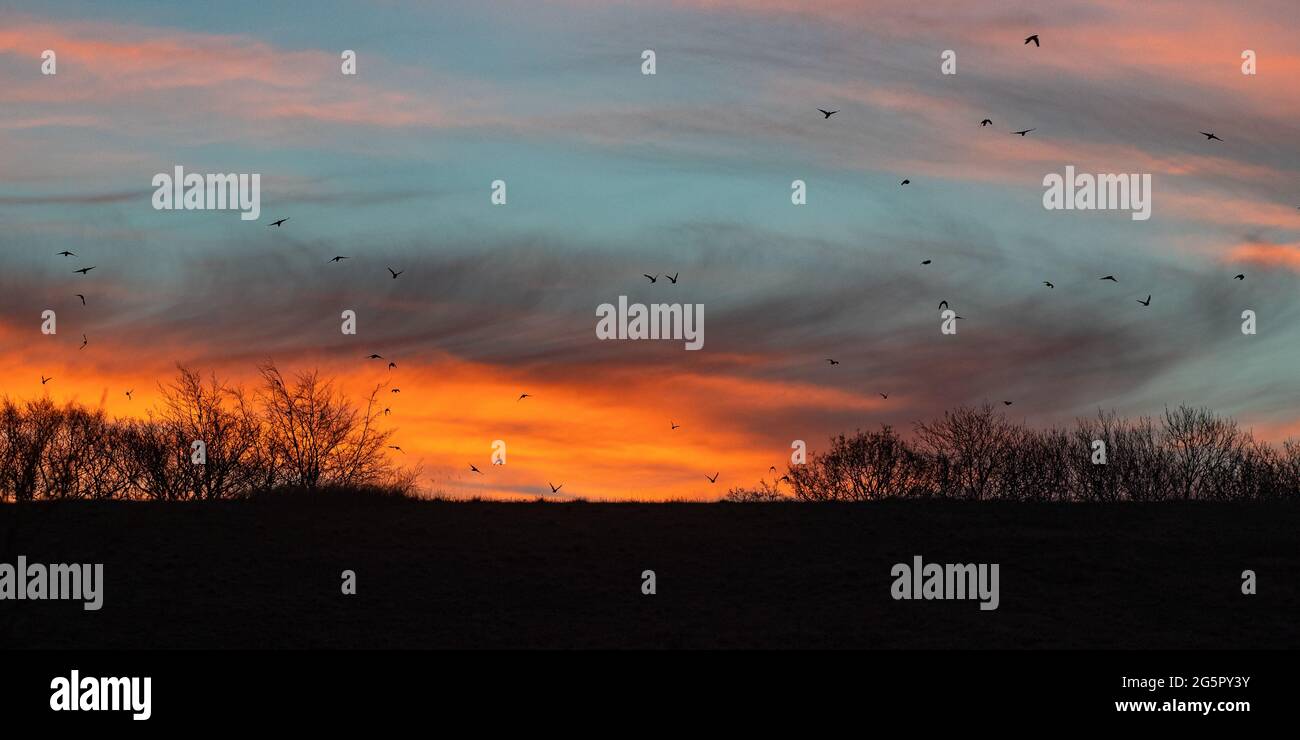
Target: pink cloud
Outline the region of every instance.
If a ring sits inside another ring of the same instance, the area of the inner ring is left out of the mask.
[[[177,116],[206,119],[227,117],[256,121],[313,120],[331,123],[383,127],[442,127],[458,125],[441,103],[381,86],[373,81],[382,68],[390,79],[405,79],[410,73],[393,67],[380,58],[362,54],[357,77],[341,75],[341,51],[288,51],[248,37],[206,34],[97,22],[53,23],[22,17],[0,22],[0,53],[28,61],[31,73],[2,80],[8,104],[69,105],[130,106],[132,111],[166,109],[166,119],[173,122]],[[53,49],[58,56],[58,74],[50,77],[39,74],[42,50]],[[80,115],[78,125],[113,126],[112,117]],[[461,86],[457,87],[468,102],[458,103],[457,110],[473,109],[473,97]],[[45,116],[56,121],[67,117]]]

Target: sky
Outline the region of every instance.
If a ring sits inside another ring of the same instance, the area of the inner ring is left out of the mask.
[[[179,363],[250,386],[258,362],[330,374],[358,402],[378,382],[396,388],[388,418],[403,464],[421,464],[427,489],[457,496],[581,496],[597,499],[715,498],[788,462],[793,439],[818,452],[832,435],[889,424],[903,430],[958,405],[1013,400],[1006,413],[1029,425],[1063,424],[1104,409],[1135,417],[1187,402],[1230,415],[1265,440],[1300,436],[1300,291],[1300,33],[1300,6],[1293,2],[874,2],[763,0],[310,3],[23,2],[0,1],[0,394],[102,405],[113,415],[144,415]],[[152,178],[179,165],[198,173],[260,173],[261,218],[246,222],[236,212],[154,210]],[[1043,178],[1070,165],[1078,172],[1151,174],[1151,219],[1137,222],[1128,211],[1045,210]],[[596,308],[619,300],[704,305],[704,349],[688,352],[681,341],[598,340]],[[941,333],[940,300],[962,316],[956,335]],[[495,439],[507,443],[507,465],[488,467]],[[340,333],[342,310],[357,312],[357,335]],[[341,74],[342,50],[357,52],[357,75]],[[58,334],[40,333],[44,309],[57,312]],[[57,74],[41,74],[43,50],[56,51]],[[1257,334],[1241,333],[1243,309],[1257,313]],[[506,182],[507,204],[491,203],[492,181]],[[792,181],[806,182],[807,204],[792,204]],[[1242,74],[1242,51],[1256,52],[1256,75]],[[645,49],[655,51],[656,74],[641,74]],[[956,53],[956,74],[941,73],[944,50]]]

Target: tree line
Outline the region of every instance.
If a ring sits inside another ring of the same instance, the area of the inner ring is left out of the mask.
[[[175,501],[234,499],[277,488],[378,487],[405,492],[413,491],[418,471],[395,467],[384,453],[393,431],[379,427],[378,385],[361,407],[347,400],[332,382],[313,371],[287,376],[271,363],[259,366],[258,384],[252,392],[181,366],[173,381],[160,385],[161,402],[140,419],[111,419],[101,410],[70,402],[59,406],[48,398],[23,401],[0,400],[0,502],[64,499],[133,499]]]
[[[810,455],[806,464],[792,466],[777,479],[760,481],[756,487],[731,489],[725,501],[857,501],[910,498],[1028,501],[1300,500],[1300,444],[1290,439],[1278,447],[1256,439],[1231,420],[1203,408],[1166,409],[1162,417],[1126,419],[1105,411],[1067,427],[1033,428],[1012,421],[991,404],[961,407],[933,420],[915,424],[912,437],[906,439],[890,426],[834,437],[825,453]]]

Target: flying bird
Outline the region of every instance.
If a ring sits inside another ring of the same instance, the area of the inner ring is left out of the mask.
[[[658,277],[658,275],[652,276],[648,274],[643,274],[643,276],[647,278],[652,284],[656,282]]]
[[[987,126],[992,124],[991,120],[986,118],[981,121],[980,126],[982,127]]]
[[[1035,34],[1028,37],[1024,40],[1024,44],[1027,45],[1032,41],[1037,48],[1041,46],[1038,34]]]
[[[1014,136],[1015,135],[1020,135],[1024,137],[1030,132],[1037,130],[1034,128],[1024,130],[1012,132]]]
[[[824,115],[825,119],[829,119],[833,114],[840,112],[837,110],[833,111],[829,111],[822,109],[817,109]]]
[[[1012,405],[1013,402],[1008,400],[1005,400],[1003,401],[1004,405],[1008,406]]]
[[[517,402],[520,401],[524,400],[526,398],[531,397],[531,394],[523,393],[518,397]]]
[[[939,305],[939,310],[943,310],[948,308],[949,306],[948,302],[946,300],[942,300]]]
[[[385,408],[382,413],[386,416],[390,415],[391,411],[391,409],[389,408]]]
[[[400,271],[393,271],[391,267],[386,269],[392,274],[392,279],[396,279],[399,275],[404,273],[404,270]]]
[[[769,468],[769,472],[777,472],[777,468],[774,466],[770,466]]]
[[[548,486],[550,486],[552,493],[556,493],[562,488],[564,484],[560,484],[560,486],[556,486],[552,484],[548,480]]]
[[[1213,133],[1207,132],[1200,132],[1201,134],[1207,137],[1207,140],[1215,140],[1224,141]]]
[[[673,430],[680,428],[680,425],[676,425],[675,422],[670,421],[670,429]]]
[[[58,253],[56,253],[60,256],[66,256],[64,257],[72,256],[76,256],[75,253],[66,250]]]
[[[932,260],[928,259],[923,261],[919,264],[923,265],[927,265],[931,264]]]
[[[882,392],[878,394],[883,398],[881,399],[888,399],[888,394]]]
[[[1148,295],[1147,299],[1144,301],[1140,299],[1136,301],[1145,306],[1149,306],[1150,304],[1151,299],[1151,295]]]
[[[827,362],[832,366],[840,364],[839,361],[833,359],[827,358]]]
[[[285,222],[290,219],[286,218],[283,218],[276,221],[270,223],[268,226],[272,226],[279,227]]]
[[[1112,275],[1101,277],[1100,280],[1108,280],[1114,282],[1118,282],[1116,278]]]
[[[336,256],[329,260],[331,262],[342,262],[340,261],[350,258],[346,256]]]
[[[84,347],[88,345],[88,340],[85,334],[83,334],[83,341],[79,348],[80,349],[84,349]]]
[[[390,361],[388,364],[388,369],[394,369],[397,367],[395,362]]]
[[[400,393],[400,388],[395,388],[391,389],[390,393],[395,394]]]
[[[125,393],[129,400],[132,400],[133,389],[131,390],[127,390]]]
[[[720,471],[714,474],[714,476],[710,477],[706,475],[706,478],[712,483],[716,483],[716,481],[719,475],[720,475]]]
[[[669,279],[672,284],[676,284],[677,282],[679,273],[675,273],[675,274],[669,277],[666,273],[664,276]]]
[[[1243,280],[1244,282],[1245,275],[1243,274],[1238,274],[1232,279],[1239,280]]]
[[[85,296],[82,294],[75,294],[81,301],[83,306],[87,305],[86,304]]]
[[[44,385],[48,382],[53,379],[52,377],[48,378],[42,375],[41,378],[41,384]]]
[[[82,268],[74,271],[75,273],[86,274],[97,266],[90,266],[92,267]]]
[[[368,354],[367,359],[383,359],[381,355],[373,353],[369,355]]]
[[[470,463],[470,467],[471,471],[475,473],[482,474],[480,470],[474,465]]]
[[[905,178],[900,184],[900,186],[910,184],[910,179]]]
[[[388,448],[393,449],[404,454],[404,452],[400,446],[397,446],[389,445]]]
[[[1054,284],[1049,281],[1044,281],[1043,284],[1047,287],[1054,289]]]

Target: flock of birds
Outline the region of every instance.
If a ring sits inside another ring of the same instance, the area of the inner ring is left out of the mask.
[[[653,285],[662,275],[672,284],[677,285],[680,272],[672,274],[642,274]],[[1041,48],[1041,41],[1037,33],[1024,38],[1024,45],[1032,44]],[[73,273],[86,276],[96,268],[97,264],[77,268]],[[818,108],[827,122],[841,111]],[[1033,127],[1009,132],[1013,135],[1024,137],[1038,129]],[[1213,132],[1198,131],[1209,141],[1224,141]],[[406,271],[386,267],[393,281],[397,279]],[[282,228],[290,217],[285,217],[269,223],[269,227]],[[337,254],[327,262],[340,263],[352,257]],[[64,249],[56,254],[65,258],[77,257],[76,253]],[[1135,299],[1144,307],[1150,307],[1152,297],[1149,293],[1145,299]],[[547,481],[552,494],[558,493],[563,487],[563,483],[557,486]],[[991,119],[985,118],[978,123],[981,128],[995,125]],[[1113,275],[1105,275],[1098,280],[1119,283],[1118,279]],[[716,483],[720,475],[720,471],[711,476],[704,476],[711,484]],[[386,359],[377,353],[372,353],[365,358],[373,361]],[[87,304],[85,293],[75,293],[84,308]],[[470,472],[483,476],[483,471],[469,463]],[[837,359],[827,358],[826,362],[832,367],[842,364]],[[534,397],[529,393],[520,393],[517,402]],[[670,419],[670,431],[676,431],[682,426]],[[84,349],[88,344],[88,339],[84,333],[79,349]],[[41,374],[42,387],[54,379]],[[1044,280],[1042,284],[1050,290],[1056,287],[1053,282]],[[940,303],[940,311],[950,308],[949,303],[945,300]],[[390,449],[405,454],[399,445],[388,445]],[[398,364],[390,360],[387,366],[390,371],[395,370]],[[385,407],[382,412],[386,417],[392,413],[392,407]],[[135,391],[128,389],[124,393],[130,401]],[[921,262],[922,266],[932,265],[933,260],[927,258]],[[899,185],[904,186],[911,184],[910,178],[904,178]],[[396,387],[390,389],[391,394],[400,394],[400,389]],[[1244,280],[1245,274],[1236,274],[1233,279]],[[889,399],[888,393],[880,392],[882,399]],[[1004,399],[1004,405],[1010,406],[1014,402]],[[788,476],[782,476],[779,480],[789,481]],[[769,472],[776,472],[776,466],[771,466]],[[493,465],[503,464],[498,460],[494,460]],[[956,319],[964,318],[958,315]]]

